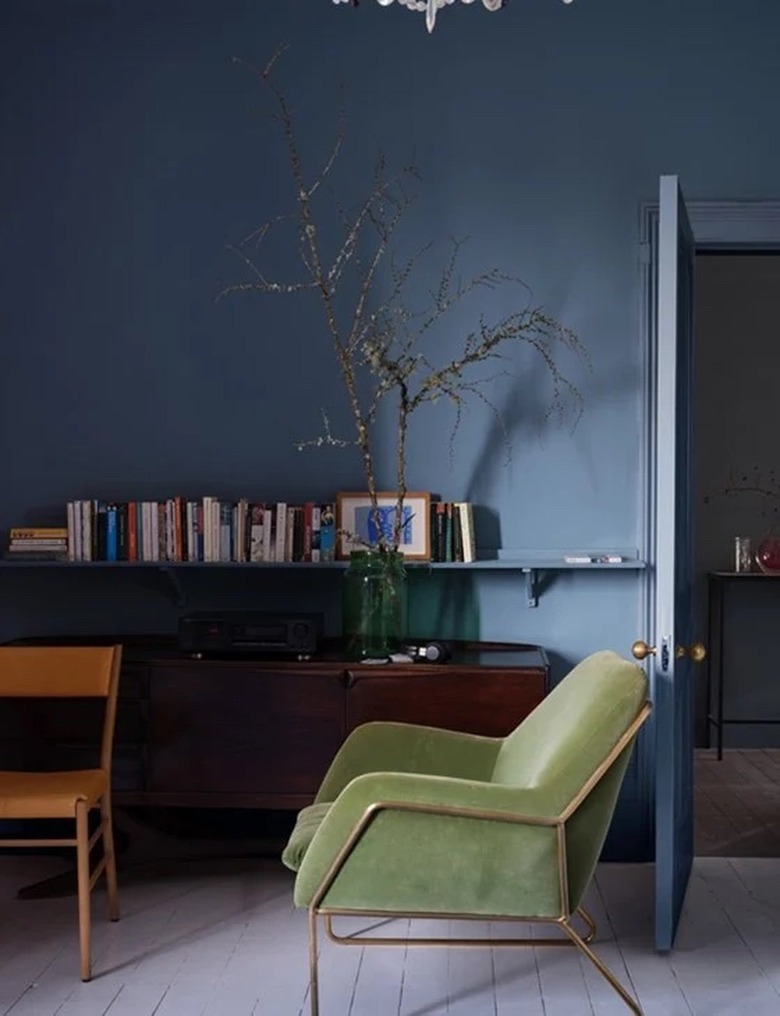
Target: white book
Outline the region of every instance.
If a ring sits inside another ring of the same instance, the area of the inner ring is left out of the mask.
[[[275,545],[273,535],[273,528],[274,510],[267,506],[263,511],[264,520],[263,529],[263,559],[267,562],[275,561]]]
[[[199,526],[198,515],[200,508],[200,503],[194,500],[189,502],[189,523],[190,559],[194,561],[198,561],[202,560],[202,546],[199,545]]]
[[[64,550],[67,546],[67,538],[39,538],[17,538],[9,540],[9,549],[15,549],[32,551],[39,550]]]
[[[66,505],[66,512],[68,536],[68,561],[75,561],[75,535],[74,512],[74,501],[68,501]]]
[[[142,501],[140,507],[141,522],[140,545],[140,560],[149,562],[150,558],[149,534],[150,526],[148,501]]]
[[[465,502],[459,502],[455,504],[458,510],[461,528],[461,543],[464,563],[473,562],[475,559],[476,551],[474,534],[473,511],[471,503]]]
[[[164,523],[165,527],[164,534],[164,559],[170,561],[174,560],[173,514],[173,503],[171,499],[167,499],[164,503]]]
[[[92,561],[92,501],[88,500],[81,501],[82,521],[82,544],[83,560],[88,561]]]
[[[214,498],[212,502],[212,516],[211,520],[213,561],[222,561],[222,536],[221,525],[222,501],[218,498]]]
[[[214,560],[213,551],[212,507],[213,497],[206,494],[202,499],[203,529],[203,543],[204,549],[203,558],[205,562],[210,562]]]
[[[155,561],[160,561],[160,518],[159,503],[153,500],[150,504],[150,560]]]
[[[146,545],[148,548],[148,556],[147,561],[157,561],[159,557],[157,550],[158,546],[157,539],[157,501],[146,501],[146,518],[147,522],[146,531]]]
[[[276,502],[275,532],[275,543],[274,560],[278,562],[282,562],[286,560],[287,526],[287,504],[284,502]]]
[[[77,499],[74,503],[74,561],[83,561],[82,524],[82,501]]]
[[[250,523],[249,514],[250,508],[248,498],[240,498],[237,503],[236,510],[237,515],[235,529],[235,560],[244,564],[248,560],[247,547],[248,542],[247,538],[247,534]]]

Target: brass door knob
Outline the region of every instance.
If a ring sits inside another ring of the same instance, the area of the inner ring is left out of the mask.
[[[656,647],[650,646],[643,640],[637,640],[632,644],[631,651],[632,655],[638,660],[644,660],[647,656],[656,654]]]
[[[701,642],[696,642],[687,647],[683,646],[677,646],[675,652],[675,656],[679,659],[687,657],[695,663],[699,663],[706,659],[707,654],[706,649]]]

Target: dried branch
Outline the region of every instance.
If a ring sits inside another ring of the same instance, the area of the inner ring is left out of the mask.
[[[713,493],[705,495],[703,499],[705,504],[711,503],[715,497],[723,496],[730,497],[746,494],[766,499],[760,513],[763,518],[776,519],[780,514],[780,481],[773,468],[765,471],[756,464],[747,471],[730,469],[727,478],[726,485]]]
[[[274,122],[279,125],[286,144],[288,166],[295,194],[294,212],[270,219],[232,250],[241,259],[251,278],[225,287],[219,297],[237,292],[286,293],[313,291],[318,295],[344,385],[355,429],[352,440],[334,437],[327,415],[323,409],[323,434],[296,442],[296,447],[353,446],[359,451],[371,504],[379,519],[372,433],[380,407],[389,399],[396,417],[396,507],[393,539],[380,538],[382,551],[399,547],[403,505],[407,490],[407,444],[411,417],[423,404],[446,400],[454,409],[455,421],[450,440],[450,454],[468,402],[477,398],[492,411],[508,444],[509,438],[501,415],[486,392],[496,377],[514,375],[509,368],[479,374],[479,368],[506,362],[509,346],[523,344],[541,360],[550,378],[552,391],[548,413],[562,417],[567,404],[575,407],[575,426],[583,407],[581,391],[558,367],[558,354],[566,349],[587,361],[587,355],[576,334],[532,304],[529,287],[494,267],[462,281],[457,269],[465,239],[452,239],[449,256],[422,308],[413,310],[408,293],[432,244],[424,245],[400,262],[393,255],[396,231],[416,199],[408,184],[420,178],[412,164],[390,174],[384,154],[380,153],[368,191],[350,210],[331,195],[338,244],[329,258],[321,236],[325,231],[323,214],[315,201],[331,191],[325,187],[344,148],[345,118],[342,104],[333,145],[322,166],[309,178],[304,168],[294,110],[275,78],[276,65],[284,51],[281,47],[258,75],[274,100]],[[522,287],[522,306],[494,323],[482,317],[477,328],[465,334],[457,354],[438,366],[425,347],[427,337],[460,303],[482,289],[491,290],[508,285]],[[278,280],[263,264],[270,232],[291,219],[296,227],[303,278]]]

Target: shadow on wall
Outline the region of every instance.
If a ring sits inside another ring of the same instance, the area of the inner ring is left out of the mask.
[[[429,639],[459,639],[479,641],[481,628],[478,598],[476,587],[477,575],[473,572],[460,573],[453,570],[435,571],[422,568],[408,570],[408,634],[410,638]]]

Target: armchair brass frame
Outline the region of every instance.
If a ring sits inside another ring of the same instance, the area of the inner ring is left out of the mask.
[[[636,1016],[643,1016],[639,1005],[589,945],[596,933],[595,923],[583,907],[579,907],[572,913],[569,903],[566,842],[566,823],[632,741],[651,712],[651,703],[646,701],[637,716],[607,756],[561,813],[554,817],[531,816],[467,808],[393,801],[377,801],[367,807],[333,862],[316,892],[308,909],[311,1016],[319,1016],[319,996],[317,918],[324,917],[327,936],[338,945],[395,946],[404,945],[497,947],[516,946],[572,946],[585,955]],[[376,816],[386,810],[405,811],[546,827],[556,831],[558,882],[561,904],[560,913],[555,917],[534,917],[479,914],[431,913],[400,911],[334,908],[320,905],[358,843]],[[567,937],[547,938],[417,938],[375,937],[362,934],[338,935],[332,925],[334,916],[355,916],[385,918],[416,918],[522,922],[556,924]],[[585,923],[587,930],[583,936],[570,924],[575,914]]]
[[[0,811],[4,818],[23,820],[60,819],[75,822],[74,837],[0,838],[0,846],[30,848],[67,846],[76,849],[80,962],[81,981],[91,980],[91,891],[102,874],[106,877],[109,920],[119,920],[119,908],[111,807],[111,767],[122,651],[122,645],[103,646],[0,646],[0,698],[105,699],[98,765],[94,769],[39,772],[0,771]],[[103,854],[92,867],[90,859],[91,851],[102,838]],[[99,821],[94,832],[89,835],[89,811],[99,809]]]

